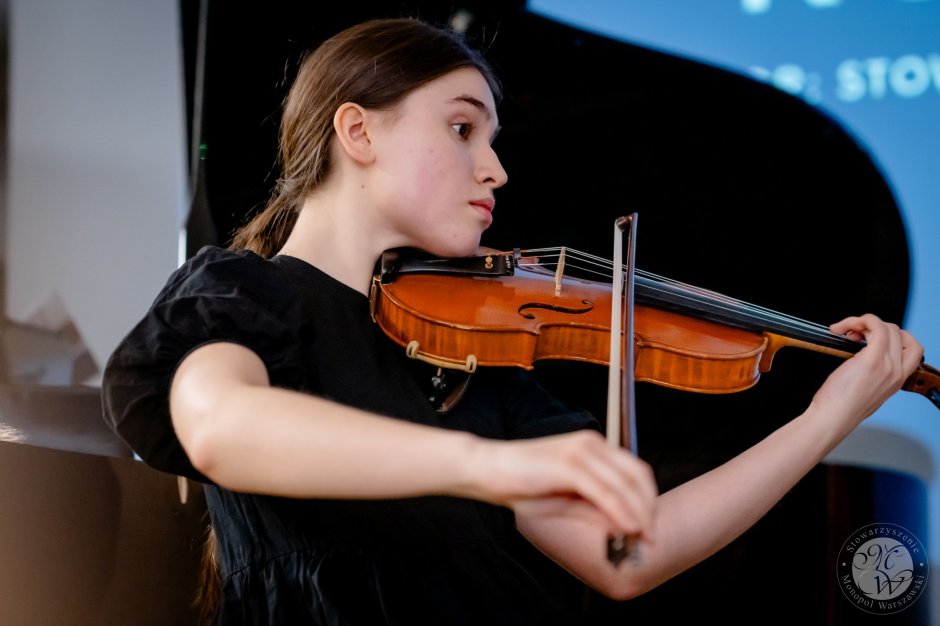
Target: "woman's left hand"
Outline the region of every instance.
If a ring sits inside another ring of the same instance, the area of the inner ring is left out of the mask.
[[[830,331],[857,340],[866,340],[866,346],[832,373],[813,398],[813,404],[844,415],[851,421],[848,425],[851,429],[874,412],[885,400],[896,392],[922,361],[924,350],[920,343],[908,332],[871,314],[856,317],[849,317],[831,326]]]

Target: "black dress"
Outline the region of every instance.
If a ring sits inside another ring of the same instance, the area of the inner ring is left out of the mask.
[[[487,368],[474,375],[467,394],[450,414],[437,415],[422,384],[432,369],[412,361],[371,322],[367,298],[299,259],[281,256],[267,261],[252,253],[206,248],[173,274],[148,313],[110,357],[103,383],[104,414],[115,430],[147,463],[161,470],[205,481],[207,502],[218,537],[223,589],[220,624],[412,625],[417,624],[517,625],[569,623],[561,608],[512,555],[513,517],[507,509],[471,500],[448,497],[426,497],[381,501],[306,500],[244,494],[214,486],[192,466],[174,434],[168,411],[168,389],[177,364],[193,349],[212,341],[236,342],[253,350],[265,362],[272,385],[312,393],[370,411],[433,426],[468,431],[487,438],[526,438],[598,426],[590,414],[569,410],[544,392],[529,374],[514,368]]]

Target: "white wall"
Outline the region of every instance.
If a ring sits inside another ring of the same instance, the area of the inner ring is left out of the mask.
[[[10,0],[9,167],[6,241],[7,259],[7,316],[23,322],[56,294],[63,302],[100,369],[112,350],[145,310],[176,264],[179,226],[188,207],[185,170],[185,112],[178,0]]]

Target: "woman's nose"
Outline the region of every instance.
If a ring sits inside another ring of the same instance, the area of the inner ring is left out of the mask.
[[[494,189],[502,186],[508,181],[508,175],[502,166],[498,156],[491,146],[487,146],[485,153],[482,157],[478,172],[478,179],[485,183],[490,183]]]

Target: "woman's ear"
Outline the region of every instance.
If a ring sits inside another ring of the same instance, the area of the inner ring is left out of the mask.
[[[368,164],[374,160],[373,145],[367,129],[367,122],[369,118],[368,112],[360,106],[354,103],[347,102],[339,106],[334,116],[333,123],[335,134],[342,148],[350,158],[361,164]]]

